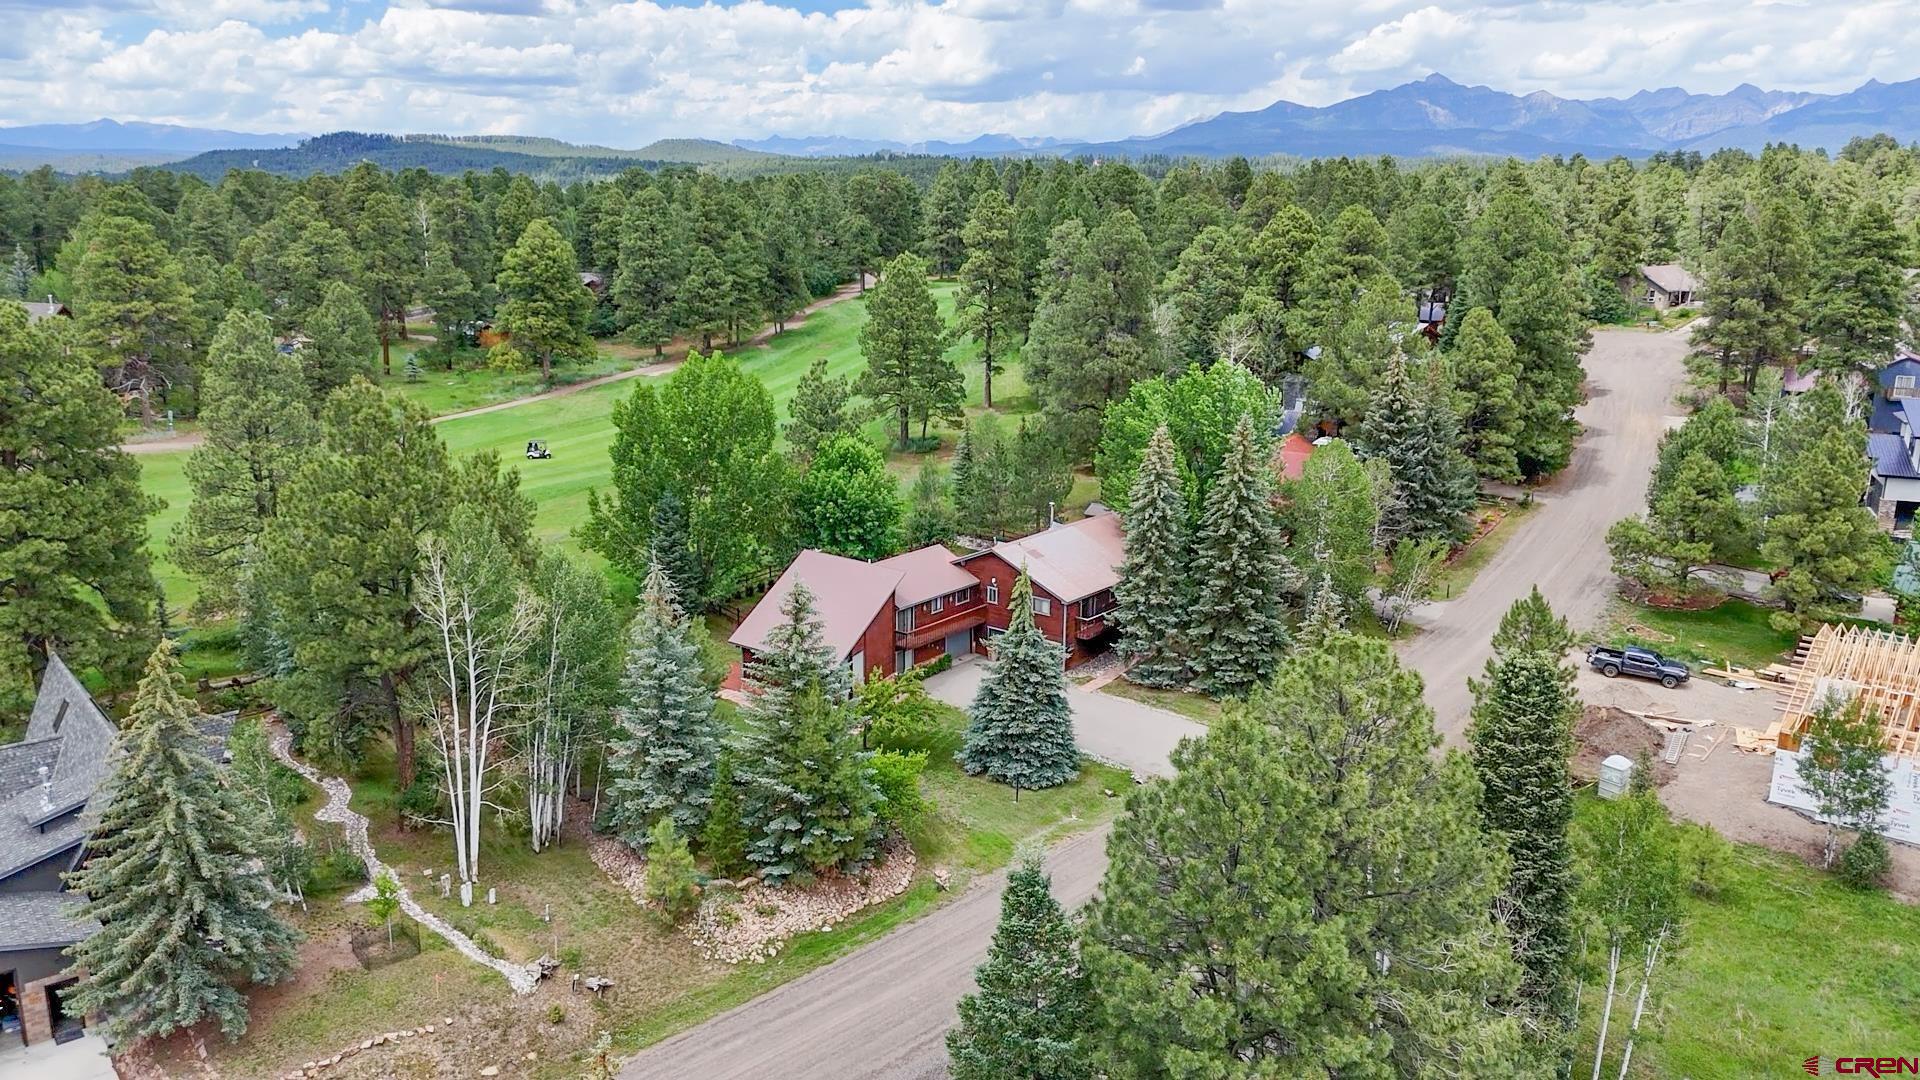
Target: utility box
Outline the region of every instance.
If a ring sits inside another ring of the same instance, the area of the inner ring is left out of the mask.
[[[1617,799],[1629,790],[1635,765],[1634,761],[1622,755],[1616,754],[1608,757],[1601,763],[1598,782],[1598,793],[1602,798]]]

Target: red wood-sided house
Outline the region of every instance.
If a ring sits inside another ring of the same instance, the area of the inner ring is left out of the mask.
[[[1118,515],[1100,514],[960,557],[937,544],[871,563],[814,550],[803,550],[729,638],[750,661],[782,618],[780,608],[797,583],[804,582],[814,596],[824,640],[860,682],[874,675],[888,676],[948,654],[986,653],[991,636],[1006,629],[1014,581],[1023,566],[1032,580],[1036,624],[1067,649],[1066,666],[1073,667],[1106,649],[1115,635],[1109,623],[1124,547]]]

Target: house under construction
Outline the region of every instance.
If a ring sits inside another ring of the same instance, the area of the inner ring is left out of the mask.
[[[1781,722],[1779,744],[1782,749],[1796,750],[1812,716],[1830,695],[1849,701],[1858,697],[1880,715],[1888,754],[1910,758],[1920,757],[1920,640],[1884,629],[1827,624],[1801,645],[1790,678],[1780,694]]]
[[[1891,782],[1890,803],[1880,831],[1888,838],[1920,846],[1920,683],[1920,640],[1888,630],[1827,624],[1801,645],[1780,694],[1781,718],[1768,801],[1819,817],[1817,802],[1799,780],[1800,746],[1812,717],[1830,696],[1845,701],[1860,699],[1880,717],[1886,751],[1883,761]]]

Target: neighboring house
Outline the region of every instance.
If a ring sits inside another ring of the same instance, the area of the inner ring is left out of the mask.
[[[605,279],[603,275],[595,271],[579,271],[580,283],[597,297],[605,291]]]
[[[1285,480],[1299,479],[1302,475],[1307,462],[1316,449],[1316,443],[1308,439],[1299,432],[1293,431],[1277,444],[1273,457],[1273,467],[1278,477]]]
[[[1047,635],[1068,648],[1067,667],[1076,666],[1102,651],[1112,638],[1106,618],[1115,604],[1112,591],[1124,553],[1117,514],[1100,514],[960,557],[937,544],[871,563],[810,549],[802,551],[728,638],[750,663],[783,619],[780,608],[797,583],[804,582],[813,596],[825,643],[851,671],[856,684],[874,676],[887,677],[946,655],[985,653],[991,636],[1006,629],[1014,579],[1023,566],[1033,582],[1036,621]],[[737,673],[728,685],[739,686]]]
[[[0,747],[0,1039],[18,1037],[29,1043],[78,1037],[85,1020],[64,1010],[60,996],[79,979],[69,972],[65,949],[97,930],[97,924],[75,918],[74,910],[82,898],[66,891],[63,876],[85,860],[89,803],[111,770],[111,753],[116,730],[57,654],[50,656],[23,741]],[[201,721],[213,752],[222,748],[235,716],[231,713]]]
[[[22,302],[28,314],[30,324],[54,317],[64,317],[71,318],[72,314],[66,304],[55,301],[52,296],[48,296],[46,302]]]
[[[1447,304],[1443,302],[1426,301],[1417,304],[1417,332],[1426,337],[1432,342],[1437,343],[1443,332],[1447,313]]]
[[[1920,397],[1920,358],[1903,347],[1894,361],[1881,368],[1876,376],[1876,388],[1873,407],[1869,420],[1869,431],[1876,433],[1898,434],[1903,417],[1901,403],[1904,399]]]
[[[1694,275],[1678,264],[1641,265],[1637,274],[1624,276],[1620,282],[1622,290],[1629,298],[1648,305],[1659,311],[1692,305],[1697,301],[1701,285]]]

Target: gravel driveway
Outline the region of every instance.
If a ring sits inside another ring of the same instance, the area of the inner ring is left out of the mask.
[[[1074,715],[1075,737],[1083,753],[1101,761],[1150,776],[1171,775],[1170,754],[1181,738],[1204,735],[1206,728],[1190,719],[1125,698],[1096,691],[1089,692],[1069,683],[1068,698]],[[984,658],[974,657],[926,680],[927,691],[938,700],[965,710],[971,703],[989,665]]]

